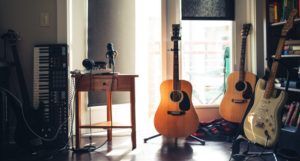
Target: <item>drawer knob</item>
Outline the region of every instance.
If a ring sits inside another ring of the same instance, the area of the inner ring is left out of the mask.
[[[104,87],[106,84],[106,82],[103,82]]]

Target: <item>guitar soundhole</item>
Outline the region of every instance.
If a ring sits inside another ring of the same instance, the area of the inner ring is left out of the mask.
[[[181,100],[182,96],[181,92],[179,91],[172,91],[170,95],[171,100],[174,102],[179,102]]]
[[[241,91],[243,91],[246,87],[245,83],[241,81],[240,81],[238,82],[237,82],[235,86],[236,90]]]

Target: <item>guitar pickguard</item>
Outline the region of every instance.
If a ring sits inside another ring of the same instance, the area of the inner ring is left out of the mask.
[[[247,86],[245,90],[244,90],[242,95],[244,99],[250,99],[252,97],[253,93],[252,91],[253,91],[251,84],[248,82],[246,82]]]
[[[186,111],[190,109],[190,100],[187,93],[184,91],[182,91],[183,96],[182,100],[179,104],[179,108],[183,111]]]

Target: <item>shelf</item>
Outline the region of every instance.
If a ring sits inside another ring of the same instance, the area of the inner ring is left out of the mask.
[[[300,94],[300,89],[292,88],[288,88],[288,91],[295,92],[299,92]],[[285,90],[285,87],[279,87],[275,86],[275,88],[281,90]]]
[[[81,125],[80,128],[131,128],[133,127],[129,125],[125,125],[121,123],[113,122],[113,126],[111,123],[111,121],[106,121],[108,122],[103,122],[99,123],[91,124],[91,127],[88,123],[88,125]]]
[[[279,61],[280,62],[288,68],[291,69],[293,67],[299,68],[300,64],[300,55],[281,55],[281,57]],[[275,59],[275,57],[276,56],[272,55],[272,59]]]
[[[300,55],[281,55],[281,58],[300,58]],[[272,55],[272,58],[275,58],[275,55]]]
[[[296,133],[298,129],[297,127],[293,127],[287,126],[288,127],[284,127],[280,130],[293,133]]]
[[[285,21],[281,21],[283,22],[278,22],[270,24],[270,26],[280,26],[285,24],[287,22]],[[295,23],[300,22],[300,18],[297,18],[295,19],[294,20]]]

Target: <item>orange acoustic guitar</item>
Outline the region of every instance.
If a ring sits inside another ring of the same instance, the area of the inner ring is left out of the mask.
[[[231,73],[228,77],[227,82],[227,88],[224,96],[221,102],[219,110],[221,117],[228,121],[237,123],[241,123],[251,98],[254,92],[254,88],[256,83],[256,75],[253,75],[255,74],[249,72],[245,72],[245,64],[246,46],[246,42],[249,31],[251,27],[251,24],[244,24],[243,23],[241,52],[240,63],[239,71],[235,71]]]
[[[173,72],[173,80],[167,80],[161,83],[160,89],[161,95],[161,100],[158,108],[155,114],[154,123],[155,127],[158,132],[164,136],[177,138],[180,137],[186,137],[196,131],[199,124],[199,120],[191,100],[192,96],[192,85],[187,81],[183,80],[179,80],[178,61],[178,40],[182,39],[179,37],[180,24],[173,24],[172,27],[173,31],[173,35],[171,39],[174,43],[174,50],[173,48],[174,53]]]

